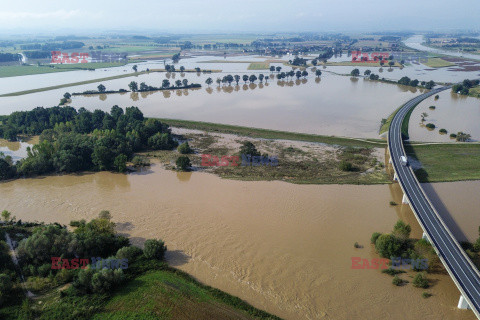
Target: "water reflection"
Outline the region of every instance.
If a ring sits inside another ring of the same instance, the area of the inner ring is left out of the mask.
[[[102,101],[106,101],[107,99],[107,94],[99,94],[99,99]]]
[[[177,172],[176,175],[178,180],[182,182],[186,182],[190,181],[191,178],[193,173],[191,172]]]
[[[130,95],[130,99],[133,101],[137,101],[139,100],[139,96],[137,92],[131,92]]]

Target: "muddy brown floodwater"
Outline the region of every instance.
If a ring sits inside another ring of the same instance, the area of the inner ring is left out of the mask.
[[[474,319],[472,311],[455,309],[460,294],[448,275],[432,275],[433,288],[426,290],[434,295],[427,300],[420,297],[424,290],[415,288],[410,284],[403,287],[393,287],[391,277],[376,270],[351,270],[351,257],[374,258],[376,255],[368,242],[373,231],[388,232],[399,217],[412,224],[414,237],[421,237],[421,232],[408,206],[389,206],[389,201],[402,202],[398,185],[359,186],[341,185],[297,185],[280,182],[252,182],[225,180],[206,173],[178,173],[165,170],[154,164],[150,169],[140,173],[124,175],[105,172],[77,175],[52,176],[0,183],[0,208],[10,210],[18,219],[66,223],[73,219],[94,218],[102,208],[111,211],[119,231],[131,237],[133,243],[140,245],[148,238],[163,238],[168,245],[168,260],[170,264],[191,274],[202,282],[240,297],[257,307],[288,319]],[[354,242],[359,242],[364,248],[354,249]]]

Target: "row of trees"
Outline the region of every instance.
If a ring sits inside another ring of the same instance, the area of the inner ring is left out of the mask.
[[[143,113],[136,107],[127,107],[125,112],[115,105],[109,113],[98,110],[91,112],[81,108],[77,113],[74,108],[67,107],[69,115],[64,117],[66,121],[51,122],[45,123],[43,119],[34,119],[28,115],[36,115],[33,111],[25,113],[24,124],[17,127],[13,126],[14,130],[38,133],[36,128],[40,127],[44,129],[40,136],[40,143],[27,150],[27,157],[14,164],[8,157],[0,157],[0,178],[7,179],[16,176],[26,176],[51,172],[74,172],[86,170],[116,170],[123,173],[126,169],[126,163],[132,158],[133,153],[147,149],[162,150],[175,148],[178,144],[172,137],[168,126],[155,119],[144,119]],[[46,111],[52,117],[65,111],[61,108],[54,111]],[[19,118],[15,116],[14,120],[8,118],[7,123],[15,123]]]
[[[135,81],[131,81],[128,86],[132,92],[140,92],[160,90],[180,88],[197,88],[202,86],[199,84],[189,84],[187,79],[180,80],[176,80],[172,85],[168,79],[165,79],[162,81],[161,88],[148,85],[144,82],[140,83],[140,85]]]
[[[452,92],[459,93],[463,95],[468,95],[471,88],[475,86],[478,86],[480,82],[477,78],[477,80],[472,80],[466,79],[460,84],[456,84],[453,86],[452,87]]]

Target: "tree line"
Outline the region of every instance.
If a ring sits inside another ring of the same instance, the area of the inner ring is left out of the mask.
[[[32,147],[27,147],[27,157],[14,164],[9,156],[0,155],[0,180],[53,172],[74,172],[86,170],[115,170],[121,172],[125,172],[127,161],[131,160],[134,152],[150,149],[155,150],[169,150],[175,148],[178,144],[172,137],[169,126],[156,119],[145,119],[142,112],[136,107],[127,107],[125,111],[117,106],[113,106],[110,113],[99,110],[91,112],[81,107],[78,111],[71,107],[37,108],[31,111],[21,112],[16,112],[8,116],[1,127],[8,138],[15,138],[17,134],[35,135],[40,133],[40,143]]]

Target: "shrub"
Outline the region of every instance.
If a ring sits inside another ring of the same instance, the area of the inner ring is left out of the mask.
[[[429,109],[434,110],[436,109],[436,107],[432,105],[432,106],[429,107]]]
[[[435,100],[437,100],[439,99],[439,95],[435,95],[434,99],[435,97]]]
[[[394,201],[390,201],[390,205],[392,206],[396,206],[398,204]]]
[[[456,139],[457,135],[455,133],[451,133],[453,134],[450,134],[450,138],[455,139]]]
[[[162,240],[161,240],[150,239],[145,242],[144,249],[144,254],[146,258],[151,259],[163,260],[165,252],[167,251],[167,248]]]
[[[188,170],[191,166],[191,164],[190,160],[188,156],[179,156],[176,161],[176,165],[178,170],[184,171]]]
[[[102,210],[99,214],[99,218],[102,219],[111,220],[112,217],[110,212],[107,210]]]
[[[378,238],[379,237],[383,234],[376,232],[374,232],[371,237],[371,243],[374,244],[375,244]]]
[[[395,275],[392,281],[392,285],[393,284],[397,286],[399,286],[403,284],[403,280],[396,275]]]
[[[339,165],[339,169],[342,171],[351,171],[353,170],[353,166],[351,162],[346,161],[342,160],[344,161],[341,161]]]
[[[419,273],[414,277],[413,284],[416,287],[424,288],[428,288],[429,286],[428,280],[423,272],[421,273]]]
[[[387,269],[383,269],[382,272],[383,273],[393,276],[397,275],[398,274],[406,273],[406,271],[397,269],[389,268]]]
[[[427,298],[431,297],[433,295],[427,292],[423,292],[422,295],[422,297],[426,299]]]
[[[179,153],[184,154],[188,154],[192,153],[193,150],[190,147],[187,140],[187,142],[185,142],[180,145],[179,145],[177,149]]]
[[[442,128],[442,129],[439,130],[439,133],[442,134],[447,134],[448,133],[447,130]]]
[[[13,285],[10,276],[6,274],[0,274],[0,306],[4,303],[5,298],[9,295],[12,289]]]
[[[436,126],[434,124],[430,123],[429,123],[425,126],[429,129],[435,129]]]
[[[395,257],[400,256],[401,250],[401,243],[398,239],[393,236],[389,234],[381,234],[377,239],[375,243],[375,246],[377,251],[380,255],[381,257],[385,258],[389,258],[393,256]]]
[[[355,242],[354,245],[355,248],[362,248],[362,246],[357,242]]]
[[[42,277],[46,277],[48,276],[50,272],[52,267],[51,264],[44,264],[37,268],[38,275],[40,275]]]
[[[122,173],[126,171],[126,163],[128,159],[126,155],[125,154],[121,154],[117,156],[116,156],[114,160],[114,165],[117,170],[117,171]]]
[[[139,167],[148,166],[150,165],[150,162],[148,158],[147,157],[139,156],[135,156],[132,160],[132,162],[135,167]]]
[[[394,227],[392,234],[394,236],[397,238],[405,240],[406,238],[407,240],[410,234],[411,230],[411,229],[410,225],[406,224],[401,220],[398,220]]]
[[[255,156],[259,156],[261,155],[259,151],[258,151],[253,143],[249,141],[244,141],[240,149],[240,154],[247,155],[251,156],[251,157]]]
[[[135,246],[130,246],[128,247],[124,247],[118,250],[116,256],[117,259],[127,259],[129,263],[132,263],[135,259],[143,254],[143,250]]]

